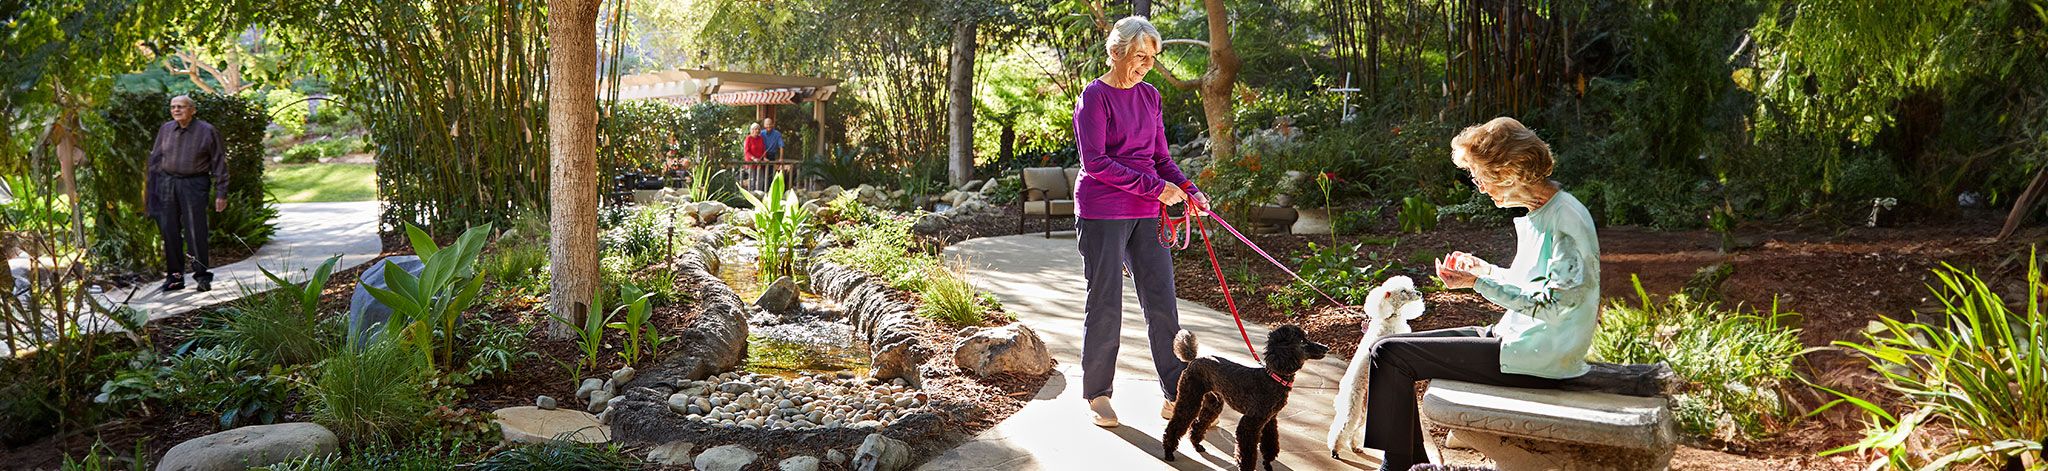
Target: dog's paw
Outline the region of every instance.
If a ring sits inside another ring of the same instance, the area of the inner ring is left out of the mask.
[[[1162,454],[1162,460],[1170,462],[1176,461],[1176,456],[1172,451],[1168,451]]]
[[[1195,451],[1199,454],[1206,454],[1207,452],[1206,448],[1198,443],[1191,445]]]

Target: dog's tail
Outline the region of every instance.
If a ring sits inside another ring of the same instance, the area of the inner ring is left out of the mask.
[[[1175,356],[1184,362],[1192,361],[1197,357],[1198,349],[1197,341],[1191,332],[1182,329],[1176,336],[1172,345]]]

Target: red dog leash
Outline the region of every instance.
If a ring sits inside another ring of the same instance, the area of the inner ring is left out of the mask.
[[[1203,220],[1189,216],[1172,217],[1162,204],[1157,231],[1159,242],[1170,250],[1185,249],[1189,244],[1193,233],[1199,233],[1216,278],[1223,291],[1227,306],[1249,352],[1256,362],[1263,363],[1246,330],[1209,236],[1209,232]],[[1278,267],[1334,304],[1346,306],[1304,279],[1276,259],[1213,212],[1208,211],[1197,203],[1190,201],[1188,209],[1203,212],[1274,266]],[[1291,388],[1292,382],[1282,378],[1268,369],[1268,375],[1284,387]]]

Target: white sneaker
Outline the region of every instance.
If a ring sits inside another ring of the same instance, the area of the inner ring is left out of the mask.
[[[1162,419],[1171,420],[1173,417],[1176,404],[1175,401],[1165,401],[1163,406],[1160,412],[1160,416]]]
[[[1090,400],[1089,405],[1093,422],[1096,426],[1107,428],[1112,428],[1119,427],[1120,423],[1111,405],[1109,396],[1100,396]]]

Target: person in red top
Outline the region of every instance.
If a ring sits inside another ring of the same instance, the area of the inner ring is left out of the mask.
[[[766,154],[765,140],[761,132],[761,126],[758,124],[752,124],[749,129],[749,133],[744,142],[744,160],[752,162],[765,160]]]

